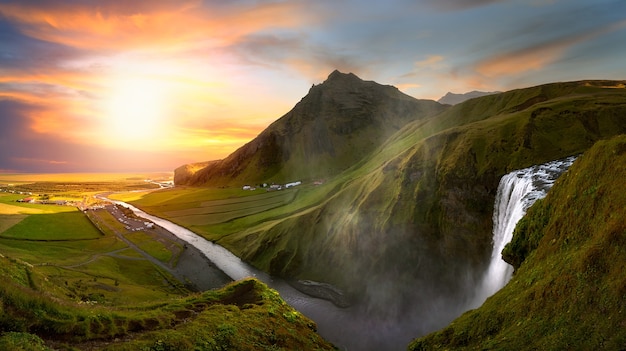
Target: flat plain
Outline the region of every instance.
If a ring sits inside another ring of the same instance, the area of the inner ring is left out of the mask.
[[[118,235],[132,235],[129,239],[138,243],[141,249],[159,260],[169,261],[181,251],[179,245],[165,245],[158,241],[149,241],[149,234],[131,233],[105,210],[82,211],[71,203],[65,205],[17,202],[28,197],[39,201],[43,198],[73,200],[82,205],[94,205],[98,202],[90,196],[96,192],[138,186],[151,187],[142,178],[123,175],[83,175],[79,174],[71,175],[67,184],[71,185],[64,192],[61,179],[66,175],[0,175],[0,181],[4,190],[0,195],[0,252],[3,256],[23,262],[61,288],[64,296],[81,301],[89,301],[109,305],[130,304],[142,301],[187,293],[186,289],[166,271],[156,266],[122,240]],[[92,221],[95,216],[109,225],[96,227]]]

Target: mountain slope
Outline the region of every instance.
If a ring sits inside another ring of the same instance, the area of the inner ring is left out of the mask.
[[[322,187],[303,187],[289,204],[245,217],[226,220],[220,223],[187,223],[191,229],[224,246],[243,259],[274,275],[291,278],[316,280],[336,285],[366,308],[366,312],[387,323],[411,325],[410,338],[441,328],[467,308],[468,291],[473,290],[490,257],[493,204],[500,177],[510,171],[585,152],[597,141],[626,132],[626,92],[623,81],[580,81],[549,84],[476,98],[451,107],[436,115],[410,122],[350,168],[329,179]],[[144,206],[146,211],[167,209]],[[150,204],[149,195],[143,204]]]
[[[292,110],[272,124],[257,137],[223,160],[213,162],[196,171],[190,166],[181,167],[175,171],[175,184],[180,185],[206,185],[211,186],[251,184],[267,182],[285,182],[302,179],[322,178],[335,175],[361,160],[393,133],[409,122],[427,117],[443,111],[445,107],[433,101],[415,99],[402,93],[394,87],[362,80],[353,74],[344,74],[334,70],[324,83],[312,87],[308,93]]]
[[[253,218],[258,224],[243,228],[234,221],[232,226],[196,228],[248,261],[265,270],[281,276],[305,278],[330,282],[368,302],[371,309],[390,314],[409,314],[411,310],[431,311],[440,324],[464,308],[467,289],[471,288],[482,272],[490,254],[493,203],[499,179],[509,171],[583,152],[599,139],[626,132],[626,90],[602,87],[605,83],[576,82],[525,89],[471,100],[428,120],[414,122],[395,135],[358,167],[337,178],[318,191],[328,193],[313,204],[301,205],[295,202],[283,209],[285,215],[263,219],[262,214]],[[431,309],[439,304],[448,306],[435,312]]]
[[[478,309],[468,312],[441,331],[415,341],[410,346],[411,350],[458,349],[602,349],[613,350],[622,349],[626,343],[626,310],[622,307],[626,296],[626,276],[623,271],[626,254],[626,222],[624,215],[626,197],[622,190],[626,176],[626,136],[620,136],[609,140],[599,142],[579,158],[566,174],[559,179],[545,199],[535,204],[516,228],[513,241],[505,250],[505,257],[516,264],[516,272],[510,283],[488,300]]]

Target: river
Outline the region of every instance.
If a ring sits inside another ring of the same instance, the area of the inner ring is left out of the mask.
[[[294,288],[284,280],[270,275],[253,267],[242,260],[223,247],[213,243],[185,228],[169,221],[149,214],[127,203],[119,201],[111,201],[117,204],[131,209],[137,216],[145,218],[164,228],[189,244],[197,248],[216,266],[232,279],[237,280],[249,277],[255,277],[279,292],[281,296],[286,302],[309,318],[316,322],[319,334],[342,350],[405,350],[409,342],[415,337],[424,334],[424,330],[409,321],[392,320],[369,314],[364,306],[355,305],[345,308],[338,307],[329,301],[307,295]]]

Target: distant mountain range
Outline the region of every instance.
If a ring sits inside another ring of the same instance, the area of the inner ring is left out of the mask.
[[[492,92],[471,91],[471,92],[459,94],[449,92],[438,100],[436,101],[442,104],[452,105],[456,105],[470,99],[485,96],[499,93],[498,91]]]

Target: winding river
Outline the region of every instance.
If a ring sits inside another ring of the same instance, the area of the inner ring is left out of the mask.
[[[237,280],[249,277],[255,277],[279,292],[281,296],[286,302],[309,318],[316,322],[318,329],[318,333],[342,350],[404,350],[412,338],[424,334],[425,331],[415,327],[412,323],[386,319],[369,314],[364,306],[354,305],[347,308],[341,308],[328,301],[307,295],[294,288],[284,280],[270,275],[251,266],[221,246],[213,243],[185,228],[169,221],[149,214],[125,202],[108,200],[130,209],[138,216],[147,219],[164,228],[189,244],[197,248],[216,266],[232,279]]]

